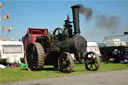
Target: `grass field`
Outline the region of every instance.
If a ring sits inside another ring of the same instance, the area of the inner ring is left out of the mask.
[[[10,68],[0,69],[0,83],[11,82],[21,81],[26,80],[33,80],[37,79],[50,78],[57,77],[68,76],[72,75],[87,74],[99,72],[103,72],[110,71],[119,70],[128,69],[128,64],[107,64],[101,63],[100,69],[97,71],[89,71],[85,70],[84,65],[85,64],[75,64],[74,69],[72,73],[62,73],[58,70],[57,69],[53,69],[53,66],[46,66],[45,65],[44,70],[40,71],[34,71],[30,72],[25,69],[27,68],[18,67],[14,68]]]

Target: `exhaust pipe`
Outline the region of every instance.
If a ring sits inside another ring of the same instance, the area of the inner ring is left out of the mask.
[[[72,8],[73,18],[74,30],[74,31],[75,36],[76,34],[80,34],[79,19],[79,10],[80,6],[79,5],[76,5],[71,7]]]

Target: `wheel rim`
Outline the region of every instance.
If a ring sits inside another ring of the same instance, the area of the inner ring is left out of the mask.
[[[85,67],[86,69],[91,71],[95,71],[99,69],[100,61],[98,56],[96,56],[98,55],[92,52],[90,52],[86,54],[88,55],[85,56]]]
[[[57,63],[59,63],[59,67],[61,72],[68,73],[72,72],[74,64],[74,62],[70,54],[66,52],[67,53],[62,53],[59,58],[59,62]]]

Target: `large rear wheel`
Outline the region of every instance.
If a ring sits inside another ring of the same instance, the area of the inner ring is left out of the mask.
[[[45,52],[43,47],[40,43],[36,42],[34,43],[32,43],[28,44],[27,49],[26,47],[26,52],[25,61],[27,68],[29,71],[36,70],[41,70],[42,69],[44,64],[45,64]]]

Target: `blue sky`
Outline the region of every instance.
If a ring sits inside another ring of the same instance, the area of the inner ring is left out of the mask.
[[[12,38],[12,37],[17,40],[20,39],[26,34],[28,27],[37,28],[48,28],[48,29],[51,33],[55,28],[59,27],[63,28],[64,20],[65,20],[67,15],[69,15],[72,21],[72,11],[70,7],[73,5],[79,4],[83,4],[86,7],[88,7],[92,9],[93,11],[93,15],[92,19],[88,22],[85,20],[84,16],[80,14],[80,25],[81,35],[85,37],[87,40],[88,41],[103,42],[104,38],[104,36],[119,35],[123,34],[123,32],[128,30],[128,0],[0,0],[1,3],[4,8],[10,15],[10,21],[12,29],[8,37],[8,39]],[[118,29],[114,29],[114,31],[109,30],[102,28],[100,28],[96,27],[95,20],[95,16],[99,14],[104,14],[108,16],[115,16],[119,18],[120,22]]]

